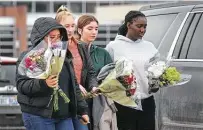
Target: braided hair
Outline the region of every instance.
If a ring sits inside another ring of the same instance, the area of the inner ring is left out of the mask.
[[[118,34],[121,35],[126,36],[128,30],[127,25],[128,21],[129,22],[131,23],[134,18],[142,17],[146,17],[142,12],[133,10],[133,11],[128,12],[125,17],[124,23],[120,26],[118,30]]]

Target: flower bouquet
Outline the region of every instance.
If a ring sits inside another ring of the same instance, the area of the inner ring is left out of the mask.
[[[136,91],[137,86],[136,83],[136,79],[134,75],[133,68],[133,62],[125,58],[121,58],[113,64],[109,64],[103,67],[100,72],[97,78],[98,80],[102,80],[101,84],[98,87],[97,93],[101,94],[114,101],[124,106],[125,106],[141,110],[141,103],[137,96]],[[87,97],[85,98],[90,98],[94,97],[94,93],[88,93]]]
[[[53,43],[51,43],[48,37],[48,43],[47,43],[44,41],[40,42],[37,46],[30,50],[23,58],[20,64],[19,65],[18,70],[19,74],[24,75],[30,78],[41,79],[46,79],[51,75],[56,75],[58,78],[62,69],[66,54],[67,44],[68,43],[60,41]],[[54,111],[57,111],[58,109],[58,95],[59,95],[64,99],[65,103],[68,103],[70,100],[62,90],[58,84],[57,87],[53,88],[54,90],[48,105],[48,107],[53,99],[54,107]]]
[[[178,71],[176,67],[170,66],[170,61],[159,60],[161,59],[159,58],[157,58],[149,63],[146,68],[146,73],[148,78],[149,88],[149,94],[155,92],[160,88],[174,86],[181,85],[186,83],[190,81],[191,77],[191,75],[186,74],[182,74]]]

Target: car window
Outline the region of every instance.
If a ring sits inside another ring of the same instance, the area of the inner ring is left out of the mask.
[[[174,20],[176,18],[177,14],[165,14],[163,15],[157,15],[151,16],[147,16],[147,20],[148,22],[146,34],[145,33],[144,39],[145,39],[152,42],[155,46],[156,47],[158,47],[162,39],[167,31]]]
[[[185,44],[189,44],[190,40],[188,39],[191,39],[192,35],[193,31],[194,32],[197,21],[199,18],[199,16],[198,15],[190,14],[187,18],[182,29],[177,41],[173,54],[173,58],[178,59],[180,59],[186,55],[182,55],[184,54],[180,52],[187,46],[189,45],[185,45]],[[183,44],[184,42],[184,47],[183,48]],[[187,42],[187,43],[185,42],[186,40]]]
[[[16,69],[16,65],[14,64],[11,64],[7,65],[1,65],[0,68],[0,87],[4,87],[6,85],[14,85],[15,87],[15,83]]]
[[[197,25],[196,30],[195,30],[189,46],[189,48],[186,55],[186,59],[203,59],[203,50],[202,52],[203,44],[203,37],[202,33],[203,27],[203,17],[201,13],[201,17]]]

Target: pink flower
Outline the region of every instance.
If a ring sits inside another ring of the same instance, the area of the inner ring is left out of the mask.
[[[52,45],[52,49],[62,48],[61,47],[63,46],[61,44],[57,43],[53,43]]]
[[[131,96],[135,94],[136,90],[136,88],[130,88],[132,89],[127,89],[126,91],[126,95],[129,96]]]
[[[35,67],[31,66],[28,68],[32,71],[35,69],[33,68]]]
[[[32,61],[30,57],[27,57],[25,60],[25,64],[26,68],[28,68],[32,65]]]
[[[124,76],[124,80],[126,84],[127,83],[129,85],[130,85],[134,82],[135,78],[134,75],[129,75],[131,76]]]
[[[134,89],[130,89],[129,91],[131,95],[134,95],[135,91],[136,93],[136,88],[132,88]]]

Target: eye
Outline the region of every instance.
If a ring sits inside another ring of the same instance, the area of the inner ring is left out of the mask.
[[[143,26],[139,24],[135,26],[139,27],[137,28],[141,28]]]
[[[50,37],[50,39],[54,39],[56,37]]]
[[[139,27],[137,28],[143,28],[141,27],[145,28],[148,26],[145,24],[139,24],[135,26]]]
[[[69,28],[71,26],[69,25],[65,25],[65,28]]]

